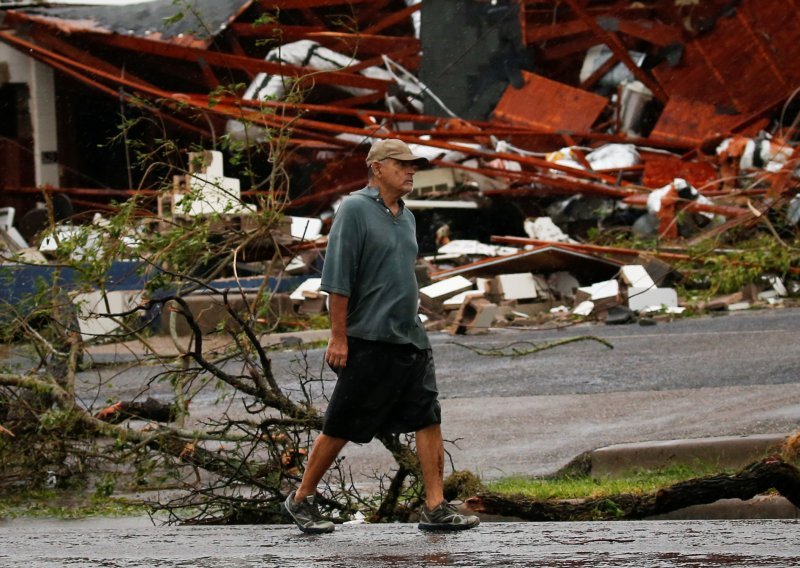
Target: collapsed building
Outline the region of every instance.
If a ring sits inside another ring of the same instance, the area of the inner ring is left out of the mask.
[[[366,184],[365,154],[374,139],[396,136],[430,160],[432,168],[418,172],[407,204],[418,217],[420,247],[428,262],[422,284],[467,275],[474,289],[477,279],[529,273],[524,286],[547,296],[542,282],[564,271],[577,280],[567,298],[580,300],[575,290],[616,277],[621,266],[648,264],[630,251],[590,250],[575,242],[592,230],[619,227],[669,243],[718,235],[776,211],[786,211],[790,225],[798,223],[796,134],[800,69],[795,63],[800,44],[800,17],[794,3],[763,3],[752,0],[551,1],[343,0],[195,0],[184,5],[165,0],[122,6],[72,6],[60,3],[0,2],[0,103],[2,107],[0,199],[17,216],[1,228],[18,233],[17,244],[34,244],[50,218],[35,204],[44,190],[53,196],[57,219],[110,208],[131,195],[151,195],[154,216],[172,215],[196,180],[205,205],[188,205],[188,214],[199,215],[241,204],[235,215],[245,215],[260,194],[275,195],[284,211],[301,224],[298,240],[324,239],[324,225],[340,197]],[[133,137],[144,141],[144,151],[168,138],[186,150],[187,183],[165,193],[131,157]],[[262,150],[261,158],[246,168],[227,159],[232,142]],[[499,255],[482,250],[448,252],[441,247],[466,240],[466,248],[489,243],[518,247]],[[271,169],[279,153],[290,182],[275,185]],[[188,156],[191,147],[209,150],[198,169]],[[484,289],[496,298],[503,285],[498,280]],[[319,300],[311,288],[298,297]]]

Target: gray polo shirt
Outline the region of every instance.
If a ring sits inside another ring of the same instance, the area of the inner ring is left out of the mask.
[[[401,208],[397,216],[393,216],[382,200],[377,189],[369,186],[350,194],[344,199],[336,214],[330,234],[322,275],[321,290],[348,297],[347,335],[363,339],[402,344],[410,343],[421,349],[430,348],[429,340],[418,316],[418,290],[415,271],[418,248],[413,214],[400,202]]]

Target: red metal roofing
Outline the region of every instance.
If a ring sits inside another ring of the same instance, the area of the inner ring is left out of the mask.
[[[674,67],[662,63],[654,69],[654,74],[670,97],[677,97],[731,106],[744,113],[756,110],[766,101],[789,92],[800,85],[800,7],[796,0],[766,2],[755,0],[746,0],[734,12],[733,16],[720,18],[712,31],[688,43],[681,63]]]
[[[644,169],[642,181],[642,185],[651,188],[659,188],[673,182],[674,178],[683,178],[696,188],[702,188],[718,180],[719,175],[715,167],[708,162],[696,161],[687,161],[674,156],[664,155],[650,155],[644,162]]]
[[[696,100],[691,100],[673,97],[668,102],[650,136],[651,140],[682,144],[687,147],[695,147],[701,145],[706,138],[730,132],[744,119],[742,114],[732,114],[720,105]],[[766,121],[757,121],[746,129],[739,131],[744,134],[753,134],[766,125]]]
[[[545,132],[578,131],[585,131],[589,129],[608,104],[608,98],[551,80],[536,74],[523,71],[524,86],[519,89],[509,86],[504,93],[494,111],[494,117],[507,123],[539,129]]]

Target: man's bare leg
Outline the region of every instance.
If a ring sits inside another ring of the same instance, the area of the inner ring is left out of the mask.
[[[444,454],[442,435],[440,425],[436,424],[416,432],[416,448],[422,471],[423,481],[425,487],[426,505],[429,509],[433,509],[444,500],[443,489]]]
[[[295,492],[294,501],[299,502],[309,495],[313,495],[316,493],[318,484],[335,460],[340,452],[347,443],[347,440],[320,434],[315,441],[300,485]]]

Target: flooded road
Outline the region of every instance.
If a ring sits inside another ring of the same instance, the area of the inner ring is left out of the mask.
[[[413,524],[339,526],[333,535],[306,536],[292,526],[180,527],[126,526],[126,521],[10,525],[0,525],[0,565],[7,568],[104,567],[178,567],[219,568],[225,567],[344,568],[461,566],[528,567],[532,566],[573,567],[776,567],[800,566],[800,521],[664,521],[581,523],[486,523],[466,533],[438,534],[421,533]]]

